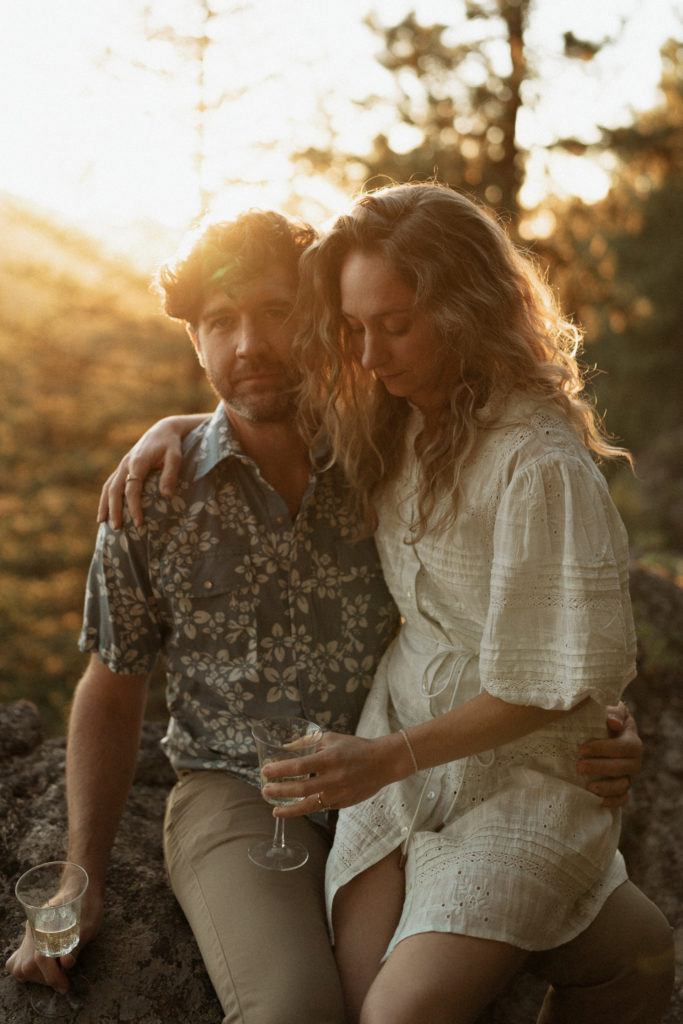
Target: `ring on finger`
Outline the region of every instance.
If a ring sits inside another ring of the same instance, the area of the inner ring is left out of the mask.
[[[128,474],[126,477],[125,483],[127,484],[129,482],[133,481],[137,481],[141,478],[132,474]]]
[[[317,792],[317,798],[318,804],[321,811],[326,812],[332,809],[332,808],[324,803],[322,797],[322,792]]]

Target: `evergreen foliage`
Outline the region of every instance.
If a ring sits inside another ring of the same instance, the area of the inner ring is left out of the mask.
[[[60,229],[19,207],[6,202],[0,209],[4,245],[0,265],[0,400],[3,410],[0,445],[0,703],[22,695],[40,706],[47,731],[62,731],[69,695],[85,663],[77,648],[86,576],[97,528],[96,517],[99,489],[122,455],[148,425],[169,412],[211,408],[214,401],[194,370],[196,360],[184,332],[161,316],[145,280],[100,253],[91,241]]]

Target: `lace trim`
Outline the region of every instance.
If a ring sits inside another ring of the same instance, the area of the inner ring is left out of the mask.
[[[501,836],[498,830],[490,829],[471,838],[456,840],[446,837],[433,837],[432,841],[425,844],[415,841],[415,862],[411,874],[414,884],[421,888],[437,885],[445,900],[452,899],[456,904],[483,905],[489,897],[494,904],[501,900],[501,886],[496,884],[496,875],[504,878],[506,890],[513,884],[509,876],[516,875],[522,880],[532,880],[556,894],[558,902],[574,903],[595,884],[600,874],[599,867],[579,856],[573,859],[566,857],[566,849],[553,855],[548,847],[544,846],[541,852],[534,848],[534,834],[530,833],[522,839],[517,835],[515,848],[503,849],[500,842]],[[602,871],[607,868],[613,857],[614,849],[605,847],[610,856]],[[548,840],[544,831],[542,841]],[[553,827],[547,822],[548,831]]]

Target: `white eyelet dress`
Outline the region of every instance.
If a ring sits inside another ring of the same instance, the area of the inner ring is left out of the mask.
[[[463,703],[483,690],[510,703],[568,709],[589,698],[584,706],[518,741],[417,774],[383,789],[368,801],[341,811],[327,869],[328,914],[338,888],[402,844],[405,857],[406,893],[403,915],[385,957],[404,936],[429,931],[460,933],[507,942],[528,950],[552,948],[573,938],[589,925],[610,893],[628,877],[617,846],[621,816],[587,791],[576,766],[578,746],[586,739],[606,735],[604,704],[615,702],[635,672],[635,637],[628,594],[628,541],[602,475],[564,418],[549,405],[518,397],[501,424],[486,432],[464,475],[456,521],[439,535],[429,533],[413,546],[404,542],[416,517],[414,439],[422,422],[416,410],[408,432],[403,472],[382,497],[376,540],[387,582],[405,622],[381,662],[359,724],[358,735],[372,737],[407,729]]]

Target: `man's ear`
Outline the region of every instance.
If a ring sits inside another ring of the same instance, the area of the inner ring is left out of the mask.
[[[191,340],[199,362],[202,367],[205,367],[201,352],[199,339],[196,331],[192,324],[186,322],[185,329]]]

